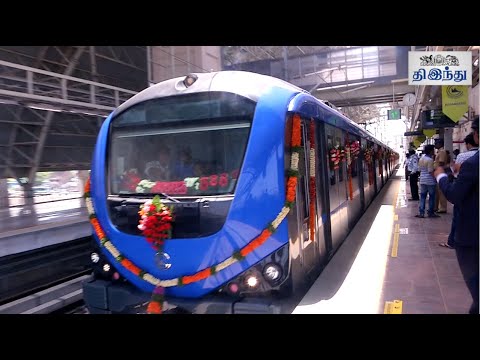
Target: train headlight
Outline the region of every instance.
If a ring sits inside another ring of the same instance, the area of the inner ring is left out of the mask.
[[[246,279],[246,283],[250,288],[254,288],[254,287],[258,286],[259,282],[259,279],[254,275],[249,275]]]
[[[94,263],[98,263],[100,261],[100,257],[98,253],[94,252],[92,253],[91,254],[91,261]]]
[[[280,279],[282,275],[282,270],[280,266],[274,263],[270,263],[265,266],[263,271],[263,275],[265,279],[271,282],[274,282]]]

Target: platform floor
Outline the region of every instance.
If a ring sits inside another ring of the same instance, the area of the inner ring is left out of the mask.
[[[67,200],[54,201],[52,202],[38,203],[32,206],[18,206],[7,208],[0,208],[0,234],[17,230],[37,227],[35,226],[50,224],[53,226],[57,223],[61,223],[67,220],[73,220],[77,218],[88,220],[86,208],[82,206],[80,199],[69,199]]]
[[[441,218],[425,218],[421,219],[414,217],[418,212],[419,201],[409,201],[410,195],[409,183],[402,177],[394,174],[368,209],[317,280],[293,311],[294,314],[377,314],[392,313],[415,314],[467,314],[472,301],[470,294],[463,280],[454,250],[439,246],[441,242],[446,242],[450,230],[452,214],[452,205],[448,203],[447,214],[440,214]]]

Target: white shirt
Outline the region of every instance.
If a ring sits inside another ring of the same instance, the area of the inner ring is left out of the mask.
[[[461,164],[466,160],[475,154],[478,149],[479,148],[471,148],[471,149],[465,152],[458,154],[458,155],[455,161],[456,164]]]

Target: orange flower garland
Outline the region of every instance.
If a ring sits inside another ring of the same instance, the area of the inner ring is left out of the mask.
[[[145,281],[155,286],[152,296],[152,299],[147,308],[147,313],[153,313],[157,314],[161,313],[163,309],[164,287],[181,286],[189,284],[203,280],[228,267],[235,263],[244,259],[247,255],[255,250],[264,243],[278,227],[289,212],[295,200],[298,171],[298,160],[301,142],[301,124],[300,117],[297,113],[293,118],[291,145],[291,166],[289,171],[291,175],[288,178],[285,204],[281,211],[277,216],[260,234],[241,249],[235,252],[228,258],[216,265],[203,269],[192,275],[186,275],[173,279],[165,280],[161,280],[146,272],[141,269],[123,255],[119,251],[105,234],[102,229],[97,219],[91,198],[90,187],[90,179],[87,180],[84,196],[86,200],[87,208],[90,214],[90,221],[97,237],[100,241],[100,245],[106,249],[124,268]]]
[[[301,119],[299,115],[295,114],[293,117],[292,131],[291,146],[292,148],[299,147],[300,147],[301,143]]]

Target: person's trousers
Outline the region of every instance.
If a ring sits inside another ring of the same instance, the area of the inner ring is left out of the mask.
[[[471,247],[466,247],[456,246],[455,251],[456,251],[457,259],[465,282],[472,296],[473,302],[469,311],[470,314],[479,314],[479,248]]]
[[[412,199],[417,200],[419,200],[419,196],[418,179],[418,173],[415,172],[410,174],[410,188]]]
[[[447,210],[447,200],[443,193],[440,189],[437,183],[436,190],[436,197],[435,195],[436,200],[435,205],[435,209],[438,211],[446,212]]]
[[[427,195],[428,193],[429,199],[429,207],[428,212],[429,216],[434,214],[435,194],[435,187],[438,185],[431,185],[421,184],[420,187],[420,195],[419,214],[424,216],[426,208],[425,210],[425,208]]]
[[[458,217],[458,208],[457,206],[453,206],[453,212],[451,228],[450,234],[449,234],[447,243],[450,247],[454,247],[455,242],[455,238],[456,224]]]

